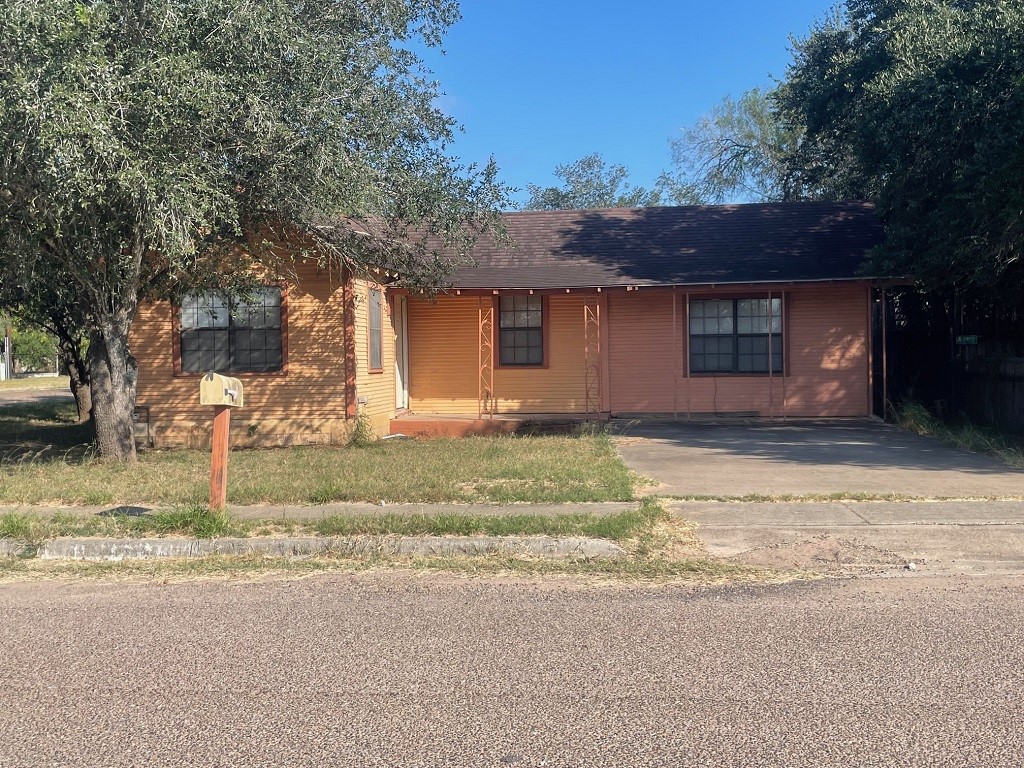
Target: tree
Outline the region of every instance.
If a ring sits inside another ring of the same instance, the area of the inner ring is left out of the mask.
[[[75,399],[79,423],[87,423],[91,418],[92,409],[88,367],[86,362],[85,313],[81,296],[61,276],[37,271],[48,266],[44,259],[11,258],[0,262],[0,305],[26,324],[42,330],[56,340],[56,352],[62,368],[68,372],[71,393]],[[9,243],[15,239],[9,235],[6,239]]]
[[[770,93],[755,87],[736,100],[728,97],[671,142],[673,170],[661,175],[659,185],[667,197],[679,204],[716,204],[725,202],[772,201],[794,200],[811,196],[787,164],[788,157],[799,143],[800,130],[783,126],[773,106]]]
[[[45,331],[25,323],[17,323],[11,329],[12,344],[14,357],[26,370],[36,372],[53,372],[57,359],[57,351],[54,337]]]
[[[524,206],[525,210],[593,209],[623,207],[628,208],[657,206],[661,195],[655,190],[648,190],[642,187],[632,187],[628,181],[628,170],[619,164],[607,167],[600,153],[593,153],[571,163],[557,166],[554,174],[564,182],[560,187],[543,187],[532,184],[526,185],[531,197]]]
[[[453,0],[368,0],[362,2],[263,0],[29,0],[7,4],[0,20],[0,192],[0,251],[25,262],[24,274],[43,274],[82,299],[96,438],[102,457],[135,459],[132,423],[137,367],[128,344],[128,330],[141,300],[173,297],[201,288],[227,290],[253,284],[256,274],[288,274],[291,255],[356,267],[371,261],[395,266],[410,283],[437,283],[459,259],[432,250],[442,241],[461,254],[475,235],[492,225],[506,192],[495,180],[496,168],[461,168],[445,152],[454,123],[432,105],[438,91],[409,45],[414,38],[434,46],[459,13]]]
[[[848,0],[844,14],[817,26],[806,39],[795,42],[794,58],[776,98],[787,127],[805,131],[790,163],[808,186],[828,189],[833,196],[874,198],[887,228],[887,244],[876,253],[876,270],[917,278],[926,289],[1019,297],[1024,284],[1024,190],[1020,183],[1024,170],[1024,5],[1006,0]]]

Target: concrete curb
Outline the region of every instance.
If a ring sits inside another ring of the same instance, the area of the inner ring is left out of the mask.
[[[609,540],[575,537],[408,537],[389,536],[340,538],[328,537],[190,539],[186,538],[96,539],[56,539],[42,544],[34,552],[34,558],[104,561],[141,560],[164,558],[195,558],[213,555],[236,556],[259,554],[278,557],[295,558],[329,555],[434,556],[530,555],[553,558],[615,558],[626,554],[621,546]],[[0,556],[23,556],[33,554],[25,543],[0,539]]]

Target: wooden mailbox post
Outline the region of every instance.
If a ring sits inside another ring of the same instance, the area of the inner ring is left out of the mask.
[[[223,510],[226,504],[227,467],[230,433],[230,408],[243,406],[243,390],[241,382],[237,379],[223,376],[211,371],[202,378],[200,384],[200,405],[214,405],[211,476],[210,509]]]

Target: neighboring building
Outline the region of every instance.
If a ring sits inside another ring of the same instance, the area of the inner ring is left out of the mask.
[[[376,433],[457,434],[492,431],[512,424],[501,417],[547,415],[599,418],[654,414],[683,418],[725,414],[767,417],[863,417],[871,414],[871,309],[873,280],[861,271],[869,248],[881,241],[882,232],[871,205],[860,203],[791,203],[724,206],[505,213],[509,242],[480,241],[473,254],[478,267],[458,270],[448,291],[431,300],[365,277],[325,274],[307,266],[287,289],[269,288],[256,306],[232,313],[216,296],[190,297],[179,309],[162,302],[143,307],[133,328],[132,348],[140,364],[138,404],[147,408],[156,445],[198,445],[207,441],[209,413],[198,405],[198,376],[210,368],[239,377],[246,387],[246,407],[235,415],[233,440],[258,444],[342,442],[361,413]]]

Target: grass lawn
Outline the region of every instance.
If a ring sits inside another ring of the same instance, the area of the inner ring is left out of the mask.
[[[31,377],[10,379],[0,381],[0,390],[56,390],[69,391],[69,380],[68,376],[36,376]]]
[[[623,541],[651,528],[654,524],[667,518],[664,510],[654,499],[644,499],[637,509],[609,515],[582,514],[493,516],[448,514],[386,515],[347,515],[310,519],[240,519],[196,505],[152,512],[140,516],[55,514],[46,516],[19,511],[0,513],[0,538],[35,544],[62,537],[135,538],[149,536],[175,535],[204,538],[266,536],[314,536],[337,537],[399,535],[408,536],[480,535],[495,536],[575,536]]]
[[[427,441],[393,440],[362,447],[308,447],[234,451],[229,460],[228,502],[235,504],[320,504],[334,501],[407,502],[591,502],[632,500],[634,477],[622,463],[608,438],[602,435],[475,438]],[[97,460],[88,446],[88,431],[74,424],[74,404],[39,402],[0,406],[0,503],[21,504],[59,503],[96,505],[142,503],[173,506],[203,504],[208,498],[210,455],[205,451],[144,452],[136,465],[114,465]]]

